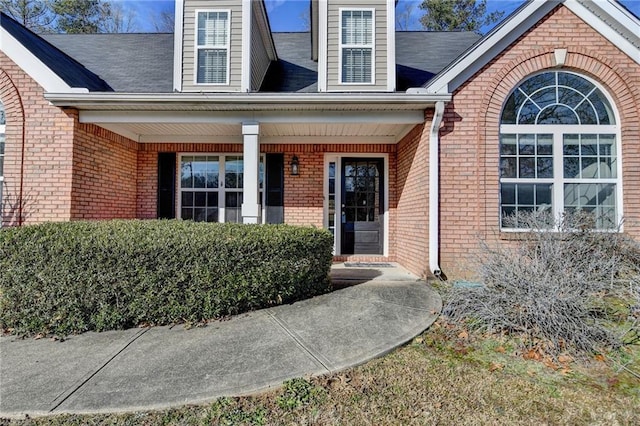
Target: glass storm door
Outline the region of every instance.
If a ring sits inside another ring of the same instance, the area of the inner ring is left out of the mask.
[[[343,158],[342,163],[341,220],[341,254],[383,254],[384,218],[384,160],[380,158]]]

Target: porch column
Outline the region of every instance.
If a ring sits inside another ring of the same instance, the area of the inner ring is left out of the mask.
[[[259,190],[259,142],[258,140],[259,126],[258,122],[242,122],[243,146],[244,182],[242,211],[243,223],[248,224],[254,224],[259,223],[260,215]]]

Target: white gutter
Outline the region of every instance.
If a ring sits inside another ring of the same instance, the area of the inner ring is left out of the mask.
[[[206,109],[215,106],[224,109],[233,107],[236,111],[238,106],[254,109],[274,109],[294,106],[298,108],[304,106],[308,107],[334,104],[341,105],[353,105],[366,106],[369,110],[390,105],[409,105],[422,108],[430,107],[439,101],[451,101],[451,94],[418,94],[396,93],[291,93],[164,93],[157,94],[145,93],[125,93],[103,92],[79,93],[50,93],[45,93],[44,97],[55,106],[84,108],[91,107],[113,107],[163,109],[174,107],[198,107]]]
[[[435,105],[435,110],[430,129],[429,150],[429,270],[438,278],[441,274],[441,270],[439,266],[439,130],[443,118],[445,105],[444,101],[438,101]]]

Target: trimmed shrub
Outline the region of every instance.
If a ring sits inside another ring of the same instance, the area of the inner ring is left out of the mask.
[[[278,304],[291,302],[330,290],[329,272],[332,258],[333,237],[325,230],[279,225],[214,224],[175,220],[115,220],[113,221],[52,223],[0,230],[0,327],[24,336],[38,333],[61,335],[92,330],[99,331],[132,327],[144,324],[160,325],[181,322],[199,322]]]
[[[493,246],[482,240],[478,264],[478,273],[482,286],[455,285],[447,296],[448,302],[443,312],[452,322],[483,331],[517,334],[528,347],[539,347],[550,353],[558,353],[566,350],[579,353],[590,353],[621,346],[626,339],[638,332],[638,322],[632,320],[625,334],[616,329],[616,325],[625,322],[631,315],[640,293],[640,244],[622,233],[597,231],[592,228],[593,220],[589,214],[566,215],[558,225],[557,233],[549,230],[553,220],[538,214],[519,217],[519,223],[531,231],[519,233],[519,241],[499,242]]]

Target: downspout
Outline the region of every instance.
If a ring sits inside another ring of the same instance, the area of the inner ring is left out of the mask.
[[[438,101],[435,105],[434,115],[431,123],[429,141],[429,269],[436,277],[440,277],[442,273],[439,264],[439,130],[442,122],[445,106],[445,101]]]

